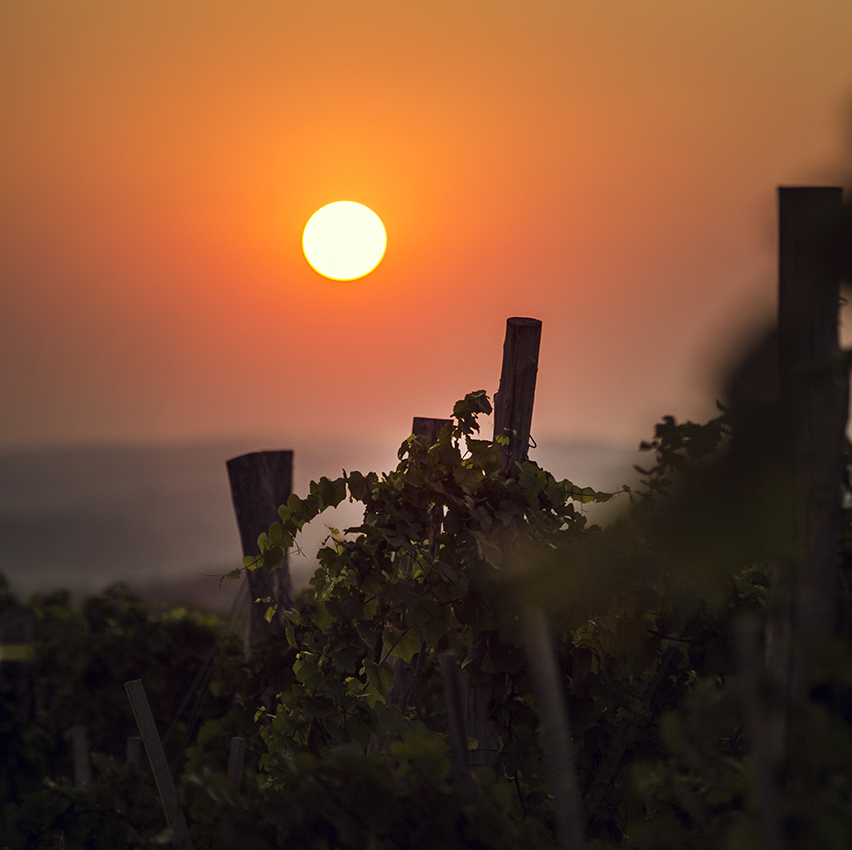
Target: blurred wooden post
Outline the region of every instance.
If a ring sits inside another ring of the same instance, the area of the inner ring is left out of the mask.
[[[453,421],[449,419],[433,418],[414,417],[412,427],[412,435],[423,437],[430,446],[437,443],[440,432],[446,425],[451,425]]]
[[[141,680],[134,680],[124,684],[150,763],[169,827],[172,832],[174,846],[180,850],[192,850],[192,843],[183,812],[179,804],[173,779],[168,766],[160,737]]]
[[[573,745],[561,677],[544,615],[538,609],[529,609],[523,613],[526,650],[535,693],[539,704],[544,759],[551,775],[557,833],[562,850],[585,850],[583,831],[584,820],[577,777],[573,761]]]
[[[244,769],[245,739],[241,737],[232,737],[230,745],[228,768],[228,777],[231,782],[237,791],[240,791]]]
[[[538,319],[515,317],[507,320],[500,385],[494,401],[494,439],[508,437],[508,444],[500,449],[504,459],[502,467],[505,474],[515,474],[516,464],[526,460],[528,454],[539,354],[542,322]]]
[[[779,299],[778,310],[781,410],[782,419],[789,429],[786,439],[793,496],[790,523],[792,535],[790,574],[785,582],[792,615],[792,644],[826,635],[833,630],[836,616],[838,551],[841,516],[841,485],[844,477],[843,448],[849,401],[849,377],[837,364],[840,267],[838,240],[842,219],[842,189],[832,187],[779,188]],[[800,670],[792,678],[800,683]],[[800,662],[793,660],[793,670],[797,670]]]
[[[72,745],[74,784],[76,790],[81,790],[92,783],[91,763],[88,744],[87,726],[83,725],[75,725],[72,729]]]
[[[34,659],[34,615],[32,611],[12,603],[0,611],[0,692],[14,707],[13,711],[15,720],[23,723],[29,718],[32,707],[32,663]]]
[[[259,535],[268,531],[271,525],[279,520],[278,508],[287,502],[292,492],[293,451],[262,451],[243,455],[226,461],[232,496],[244,556],[253,556],[259,553],[257,542]],[[292,585],[286,553],[284,563],[280,569],[271,571],[261,568],[247,572],[248,589],[250,602],[244,625],[244,645],[247,656],[267,632],[268,625],[265,619],[267,603],[256,603],[255,599],[269,597],[283,610],[292,606],[293,598]]]

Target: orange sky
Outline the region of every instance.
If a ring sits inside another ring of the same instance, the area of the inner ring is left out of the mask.
[[[0,446],[101,442],[137,443],[264,434],[297,449],[300,436],[355,434],[399,443],[414,416],[447,416],[454,401],[473,389],[496,390],[506,317],[536,316],[544,322],[533,436],[541,438],[593,438],[635,445],[664,413],[700,418],[713,412],[713,375],[736,333],[774,308],[774,188],[781,183],[837,184],[852,168],[852,5],[847,0],[684,3],[680,0],[613,0],[603,3],[438,0],[426,4],[375,0],[241,1],[0,0]],[[300,252],[301,229],[313,210],[340,198],[365,202],[383,218],[389,235],[387,256],[374,274],[356,283],[333,283],[310,270]]]

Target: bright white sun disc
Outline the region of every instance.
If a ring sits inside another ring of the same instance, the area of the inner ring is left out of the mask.
[[[310,265],[320,274],[330,279],[343,281],[361,278],[373,271],[383,258],[387,240],[385,228],[380,218],[366,206],[352,201],[340,201],[326,205],[315,212],[308,221],[305,227],[302,240],[303,252]]]

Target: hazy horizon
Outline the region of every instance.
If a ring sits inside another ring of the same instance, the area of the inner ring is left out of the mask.
[[[309,481],[324,475],[335,478],[344,470],[386,471],[396,464],[396,448],[375,446],[329,446],[318,440],[315,444],[250,446],[237,442],[191,444],[178,448],[120,448],[116,446],[0,452],[0,570],[20,595],[66,587],[77,596],[102,590],[108,584],[123,580],[145,596],[229,608],[240,583],[225,583],[220,591],[217,577],[242,563],[225,462],[236,454],[265,449],[294,448],[294,492],[305,496]],[[637,453],[607,445],[545,443],[531,451],[531,457],[558,477],[567,477],[579,485],[613,489],[635,478],[630,466]],[[346,505],[322,516],[300,540],[305,554],[292,553],[291,567],[296,585],[305,584],[315,567],[314,554],[326,533],[324,525],[356,525],[361,515],[357,505]]]

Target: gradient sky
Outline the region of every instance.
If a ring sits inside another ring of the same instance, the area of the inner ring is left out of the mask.
[[[535,316],[544,322],[533,437],[639,443],[663,414],[697,418],[713,413],[714,376],[745,329],[773,314],[775,294],[775,188],[780,184],[839,184],[852,168],[852,4],[845,0],[586,1],[314,0],[195,1],[0,0],[0,445],[167,442],[269,434],[297,449],[299,437],[366,436],[399,444],[415,416],[447,416],[454,401],[473,389],[496,390],[506,317]],[[300,253],[301,228],[316,208],[340,198],[365,202],[383,218],[389,235],[388,254],[374,274],[356,283],[335,283],[313,273]]]

